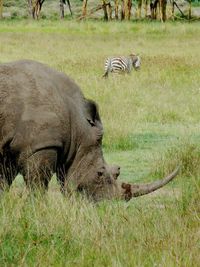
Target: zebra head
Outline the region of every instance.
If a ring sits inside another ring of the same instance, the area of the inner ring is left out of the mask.
[[[139,56],[134,54],[131,54],[130,57],[132,61],[132,64],[135,70],[138,70],[140,68],[141,64],[141,60]]]

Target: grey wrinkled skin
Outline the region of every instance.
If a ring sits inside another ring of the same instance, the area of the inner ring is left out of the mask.
[[[91,198],[95,200],[118,198],[129,200],[132,197],[149,193],[159,188],[171,180],[171,176],[155,186],[148,184],[146,188],[142,187],[118,182],[117,178],[120,172],[119,166],[115,165],[109,165],[105,162],[102,151],[103,128],[99,114],[98,107],[94,101],[86,99],[77,85],[64,74],[56,71],[43,64],[33,61],[27,60],[23,60],[0,65],[0,190],[4,190],[10,186],[18,173],[22,174],[29,189],[39,188],[46,191],[47,187],[53,173],[57,173],[57,179],[60,184],[62,193],[66,193],[72,190],[83,192]],[[173,177],[178,173],[173,173]]]
[[[0,167],[0,188],[2,189],[10,186],[16,175],[19,173],[23,174],[26,184],[31,188],[40,187],[47,189],[52,174],[56,173],[61,186],[62,192],[71,182],[76,190],[85,190],[89,195],[95,195],[95,188],[105,184],[112,185],[114,180],[103,157],[101,145],[103,134],[103,128],[96,103],[92,101],[85,99],[79,87],[70,79],[65,75],[37,62],[25,60],[0,65]]]

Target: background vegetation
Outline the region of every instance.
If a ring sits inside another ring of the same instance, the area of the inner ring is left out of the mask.
[[[38,60],[70,75],[81,87],[86,97],[91,98],[98,102],[105,131],[103,146],[106,160],[110,163],[118,163],[121,167],[121,179],[134,182],[149,181],[157,178],[171,171],[177,164],[181,163],[181,173],[173,183],[155,193],[127,202],[103,202],[96,205],[76,196],[66,200],[60,194],[54,176],[48,194],[44,197],[33,198],[27,194],[22,179],[18,176],[10,191],[0,201],[0,266],[147,266],[198,266],[200,259],[199,251],[200,247],[200,141],[199,126],[200,80],[200,56],[199,52],[200,28],[197,23],[188,24],[184,23],[124,23],[112,22],[108,24],[101,22],[87,21],[83,23],[59,21],[26,21],[6,20],[0,22],[0,63],[25,58]],[[141,70],[137,72],[133,71],[130,75],[110,75],[108,80],[102,79],[105,57],[112,55],[127,55],[133,52],[138,53],[142,60]]]
[[[0,0],[0,19],[1,17],[1,6],[3,3],[3,18],[8,19],[32,18],[31,17],[42,19],[52,19],[56,20],[61,18],[70,19],[85,19],[113,20],[117,19],[122,20],[155,20],[155,19],[163,21],[166,19],[169,20],[174,20],[178,19],[183,20],[198,20],[200,17],[200,0],[144,0],[146,1],[138,0],[67,0]],[[41,2],[41,10],[36,10],[40,5]],[[162,9],[158,8],[161,4]],[[71,12],[70,13],[69,4],[71,8]]]

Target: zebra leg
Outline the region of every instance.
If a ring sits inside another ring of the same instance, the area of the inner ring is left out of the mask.
[[[17,169],[15,159],[13,155],[13,159],[11,155],[1,155],[0,153],[0,193],[4,191],[9,189],[11,185],[17,174]]]
[[[109,71],[107,70],[102,77],[104,78],[108,78],[108,75]]]
[[[105,65],[105,72],[103,76],[103,78],[107,78],[110,71],[111,73],[112,70],[111,61],[109,57],[107,60],[106,58]]]

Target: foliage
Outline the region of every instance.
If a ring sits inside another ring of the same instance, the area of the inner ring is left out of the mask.
[[[16,17],[19,19],[23,18],[27,18],[29,13],[28,10],[28,0],[4,0],[3,5],[4,3],[4,12],[10,15],[11,18]],[[59,0],[46,0],[43,5],[40,15],[40,19],[50,19],[58,20],[60,19],[59,12]],[[147,15],[145,12],[146,7],[144,2],[142,3],[141,18],[138,18],[138,10],[140,1],[132,1],[131,19],[136,20],[138,19],[143,20],[149,20],[151,16],[150,4],[147,0]],[[79,18],[82,13],[82,1],[78,0],[70,1],[72,8],[73,13],[75,18]],[[199,8],[200,2],[198,1],[192,1],[192,10],[194,14],[192,19],[199,19],[199,11],[198,6]],[[188,17],[188,1],[179,1],[176,3],[180,4],[180,8],[184,14],[184,18],[187,19]],[[98,0],[99,1],[91,0],[87,4],[88,14],[92,10],[94,10],[97,6],[101,5],[102,1]],[[101,10],[89,17],[93,19],[98,19],[103,20],[103,10]],[[167,15],[168,19],[171,19],[171,3],[172,2],[168,1],[167,8]],[[67,3],[65,6],[65,19],[71,19],[71,17]],[[183,16],[175,6],[175,19],[181,19]],[[114,11],[115,7],[115,0],[111,1],[105,1],[107,2],[111,2],[112,8],[112,14],[113,20],[115,17]],[[120,13],[122,10],[122,1],[118,1],[119,3],[119,19],[120,17]],[[158,20],[160,20],[158,13]],[[8,19],[8,16],[5,17]]]

